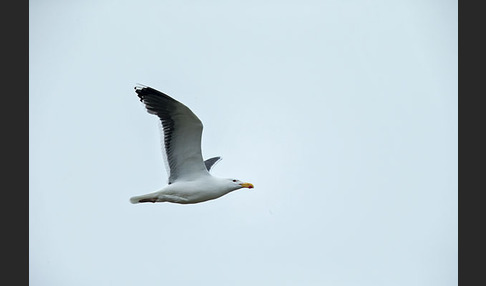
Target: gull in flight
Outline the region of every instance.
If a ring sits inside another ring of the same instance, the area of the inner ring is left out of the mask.
[[[167,186],[155,192],[130,198],[130,202],[134,204],[149,202],[167,202],[183,204],[193,204],[215,199],[235,190],[243,188],[253,189],[254,185],[232,178],[219,178],[212,176],[209,172],[212,166],[221,160],[221,157],[214,157],[203,161],[201,149],[201,141],[203,125],[200,120],[188,107],[160,91],[144,86],[136,86],[135,91],[149,113],[157,116],[161,121],[163,133],[164,157],[169,176]]]

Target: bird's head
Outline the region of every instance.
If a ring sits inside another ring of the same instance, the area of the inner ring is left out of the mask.
[[[228,179],[229,184],[230,184],[234,187],[235,191],[236,189],[245,188],[250,188],[248,189],[254,188],[253,184],[245,182],[243,182],[237,179]]]

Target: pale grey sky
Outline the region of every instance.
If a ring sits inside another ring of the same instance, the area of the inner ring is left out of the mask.
[[[29,1],[30,163],[29,240],[30,285],[401,285],[408,286],[457,285],[458,228],[457,201],[457,1],[412,0],[408,1],[150,1]],[[166,184],[167,176],[162,158],[157,118],[147,113],[132,88],[139,82],[165,92],[190,107],[204,123],[203,157],[222,156],[223,160],[211,171],[218,177],[235,177],[255,184],[254,190],[242,189],[216,200],[196,205],[154,204],[130,205],[129,197],[158,190]]]

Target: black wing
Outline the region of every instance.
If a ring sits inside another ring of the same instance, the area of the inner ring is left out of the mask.
[[[149,113],[158,116],[161,121],[163,129],[163,139],[165,154],[169,169],[169,184],[181,178],[187,180],[209,174],[202,157],[201,148],[201,141],[203,125],[199,119],[191,110],[181,103],[167,95],[150,87],[146,87],[136,86],[135,90],[140,100],[144,103],[146,108]]]

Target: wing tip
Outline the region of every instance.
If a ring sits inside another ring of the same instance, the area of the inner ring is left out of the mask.
[[[152,89],[151,88],[142,84],[140,84],[136,83],[138,84],[134,87],[135,91],[140,99],[140,101],[143,101],[144,97],[147,93],[148,89]]]
[[[141,84],[137,84],[134,88],[138,96],[142,102],[143,102],[146,97],[149,96],[162,97],[168,100],[174,102],[178,102],[177,101],[168,95],[160,91],[148,86]]]

